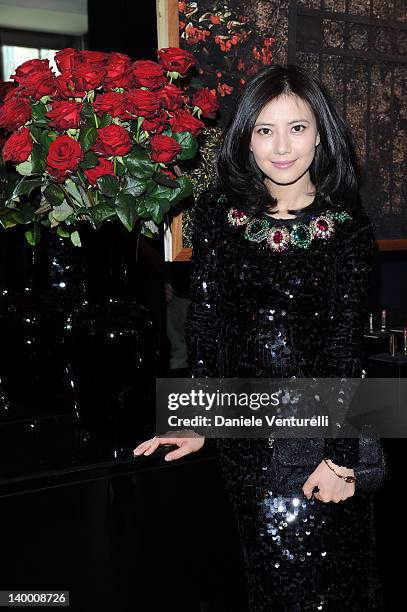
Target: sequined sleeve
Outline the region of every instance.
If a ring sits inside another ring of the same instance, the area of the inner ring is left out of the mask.
[[[186,339],[189,369],[192,377],[197,378],[216,377],[217,340],[216,325],[217,290],[216,285],[216,249],[215,245],[217,225],[216,205],[217,205],[215,194],[210,191],[205,191],[197,200],[194,206],[193,217],[193,222],[191,270],[191,289],[186,321]]]
[[[363,332],[368,310],[368,294],[372,261],[374,237],[372,223],[368,216],[363,213],[360,219],[354,220],[343,226],[339,252],[336,262],[335,282],[331,293],[330,316],[331,325],[327,335],[321,357],[325,377],[340,378],[339,393],[334,399],[338,413],[345,413],[352,394],[349,378],[361,378],[363,367]],[[359,442],[357,438],[346,438],[334,437],[325,440],[325,456],[338,465],[350,468],[356,467],[359,459]]]

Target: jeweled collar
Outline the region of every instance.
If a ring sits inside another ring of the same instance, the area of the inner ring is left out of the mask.
[[[273,252],[286,252],[293,246],[305,249],[309,248],[314,239],[326,240],[332,237],[335,232],[336,224],[352,218],[346,211],[335,212],[328,210],[324,212],[311,214],[307,222],[290,219],[276,219],[266,215],[259,218],[252,218],[243,211],[232,207],[227,214],[228,223],[235,228],[245,226],[244,238],[252,242],[261,242],[266,240],[267,245]],[[294,221],[293,225],[283,223],[285,221]]]

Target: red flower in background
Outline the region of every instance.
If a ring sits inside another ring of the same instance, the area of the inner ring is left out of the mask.
[[[155,93],[147,90],[139,89],[135,89],[127,92],[125,96],[127,111],[129,115],[136,116],[141,116],[150,119],[156,115],[160,108],[160,103]]]
[[[146,119],[141,123],[141,128],[146,131],[153,134],[158,134],[162,133],[167,126],[168,117],[165,112],[162,112],[158,115],[151,119]]]
[[[71,48],[66,48],[57,52],[54,57],[55,62],[58,68],[61,73],[70,72],[74,69],[75,65],[79,60],[79,51],[75,49]]]
[[[78,89],[77,83],[74,80],[72,75],[69,71],[68,73],[63,73],[55,78],[58,96],[63,99],[76,98],[82,98],[86,95],[86,91]]]
[[[11,131],[19,128],[31,119],[32,112],[30,102],[25,98],[13,95],[8,97],[5,102],[0,108],[0,127]]]
[[[46,168],[48,172],[56,182],[62,183],[67,179],[68,175],[77,169],[79,164],[84,159],[84,153],[79,143],[67,135],[60,135],[52,142],[51,142],[46,160],[47,166]]]
[[[192,66],[196,64],[194,56],[188,51],[177,48],[168,48],[158,50],[159,62],[166,71],[178,73],[180,76],[184,76]]]
[[[100,86],[105,73],[104,69],[96,66],[96,67],[86,63],[83,63],[76,66],[71,76],[76,86],[79,91],[87,91],[95,89]]]
[[[150,153],[152,161],[160,162],[166,164],[172,162],[177,155],[181,152],[182,148],[178,142],[174,139],[168,136],[164,135],[156,135],[151,138],[150,143]]]
[[[21,65],[10,78],[18,82],[18,87],[16,92],[24,96],[39,100],[44,96],[54,94],[56,90],[55,74],[50,70],[48,60],[29,60]]]
[[[216,113],[219,108],[219,105],[216,98],[216,95],[207,88],[205,88],[197,91],[192,98],[192,104],[200,108],[203,116],[209,118],[214,118]]]
[[[204,126],[204,123],[192,115],[187,111],[182,109],[177,111],[173,117],[169,121],[171,128],[174,133],[184,132],[186,131],[190,132],[193,136],[197,136],[202,130]]]
[[[26,161],[32,152],[33,142],[28,127],[14,132],[7,140],[3,147],[2,154],[4,161],[10,161],[16,163],[20,163]]]
[[[84,170],[84,172],[90,184],[94,186],[97,184],[96,182],[98,178],[104,175],[109,174],[114,176],[114,167],[113,163],[109,160],[102,158],[100,158],[97,165],[93,168],[88,169]]]
[[[132,69],[132,77],[135,85],[139,87],[146,87],[154,90],[162,87],[169,82],[168,81],[163,69],[158,63],[148,60],[141,60],[134,62]]]
[[[82,103],[71,100],[65,101],[57,101],[53,102],[51,110],[46,113],[46,117],[50,120],[49,125],[59,131],[65,131],[69,129],[75,129],[79,127],[81,123],[81,117]]]
[[[162,105],[166,110],[170,111],[174,111],[181,107],[183,103],[182,97],[183,91],[178,87],[173,84],[167,84],[165,87],[157,91],[156,94]]]
[[[129,56],[117,52],[113,52],[105,68],[105,74],[102,81],[102,84],[105,89],[122,88],[128,88],[132,86],[131,71],[132,62]]]
[[[124,120],[126,116],[126,110],[127,106],[125,97],[121,93],[115,92],[109,92],[107,93],[98,95],[93,104],[94,109],[97,115],[101,116],[105,113],[109,113],[113,117],[119,117]]]
[[[132,144],[128,131],[123,127],[112,123],[111,125],[98,129],[98,137],[92,148],[93,151],[102,155],[111,156],[123,156],[130,152]]]

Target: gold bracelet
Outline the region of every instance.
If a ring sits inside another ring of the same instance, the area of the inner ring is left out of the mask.
[[[336,472],[335,469],[328,464],[328,460],[325,458],[324,457],[324,461],[330,470],[334,472],[334,474],[340,478],[345,480],[345,482],[350,483],[354,483],[356,479],[356,478],[357,477],[348,475],[349,476],[342,475]]]

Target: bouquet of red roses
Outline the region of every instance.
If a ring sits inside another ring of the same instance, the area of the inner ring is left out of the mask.
[[[59,236],[70,237],[74,245],[80,245],[78,223],[88,220],[96,230],[106,220],[117,217],[130,232],[140,218],[142,233],[152,236],[170,208],[193,193],[191,182],[180,170],[179,162],[194,158],[198,149],[197,137],[204,126],[200,116],[213,118],[218,107],[215,95],[207,89],[198,90],[190,100],[174,81],[185,76],[195,61],[191,53],[177,48],[158,49],[158,62],[147,60],[132,61],[127,55],[65,48],[55,54],[59,75],[50,69],[48,60],[32,59],[19,66],[12,78],[18,85],[8,92],[0,109],[0,127],[12,133],[3,146],[2,155],[4,162],[13,163],[21,176],[10,198],[0,206],[0,222],[5,228],[21,223],[29,225],[25,235],[31,244],[38,244],[42,226],[55,228]]]

